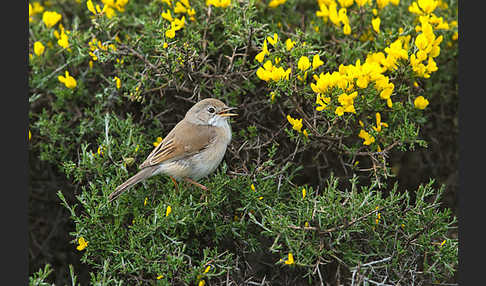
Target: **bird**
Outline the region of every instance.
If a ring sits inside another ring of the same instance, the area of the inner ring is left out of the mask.
[[[136,184],[148,178],[158,174],[164,174],[169,176],[177,186],[176,180],[184,180],[206,191],[207,187],[196,181],[213,172],[221,162],[232,137],[231,127],[229,123],[229,118],[238,114],[229,112],[237,108],[229,107],[220,100],[213,98],[206,98],[193,105],[187,112],[184,117],[152,151],[139,167],[139,171],[117,187],[108,197],[108,201],[111,202],[116,199],[123,193]]]

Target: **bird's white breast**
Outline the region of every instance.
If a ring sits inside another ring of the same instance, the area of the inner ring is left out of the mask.
[[[186,158],[161,164],[158,170],[158,173],[165,173],[177,179],[188,177],[194,180],[197,180],[206,176],[214,171],[222,161],[228,145],[230,143],[232,135],[231,132],[231,128],[225,117],[209,123],[216,128],[216,135],[209,145],[198,153]]]

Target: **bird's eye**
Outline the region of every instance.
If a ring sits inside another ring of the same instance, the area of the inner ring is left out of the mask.
[[[208,106],[208,112],[211,113],[211,114],[215,112],[215,109],[214,108],[210,106],[209,108]]]

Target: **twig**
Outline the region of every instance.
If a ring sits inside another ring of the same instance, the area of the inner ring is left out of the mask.
[[[373,211],[363,216],[356,219],[351,220],[351,222],[325,230],[321,230],[317,227],[311,227],[313,226],[305,227],[301,227],[293,225],[289,225],[288,227],[292,229],[301,230],[319,231],[319,234],[324,234],[329,233],[348,228],[354,224],[358,222],[363,220],[371,215],[384,209],[385,209],[385,207],[381,207],[381,208],[373,210]]]

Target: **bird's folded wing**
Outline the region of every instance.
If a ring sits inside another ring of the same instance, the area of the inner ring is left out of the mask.
[[[196,125],[184,120],[179,122],[150,154],[146,159],[139,167],[141,169],[151,166],[157,165],[161,163],[179,159],[196,154],[208,146],[214,139],[216,134],[215,127],[208,125]],[[173,132],[176,130],[177,128],[177,132]]]

